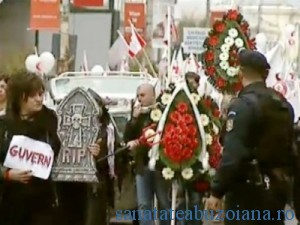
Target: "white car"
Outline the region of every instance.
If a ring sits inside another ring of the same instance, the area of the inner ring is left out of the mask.
[[[105,75],[94,73],[85,74],[85,72],[68,72],[62,74],[55,78],[52,78],[49,82],[49,95],[45,103],[50,107],[54,109],[65,96],[76,87],[91,88],[103,98],[110,103],[108,106],[110,114],[111,114],[116,124],[120,134],[122,136],[127,122],[130,117],[130,114],[132,106],[132,101],[134,101],[136,97],[136,90],[139,85],[145,83],[150,83],[156,87],[157,94],[160,90],[158,78],[154,78],[147,73],[129,72],[104,72]]]

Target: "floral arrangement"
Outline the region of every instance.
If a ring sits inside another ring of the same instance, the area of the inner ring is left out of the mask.
[[[242,88],[238,75],[239,68],[238,55],[239,50],[244,49],[255,49],[255,40],[249,38],[250,34],[249,24],[237,10],[229,10],[225,16],[224,16],[222,21],[216,21],[204,43],[204,47],[206,50],[203,55],[202,60],[205,70],[206,76],[207,74],[218,90],[219,90],[223,93],[229,93],[234,94]]]
[[[220,118],[220,113],[216,105],[210,97],[206,96],[201,97],[195,93],[190,93],[183,88],[173,95],[176,87],[170,84],[170,88],[164,91],[158,98],[158,104],[151,112],[150,116],[157,129],[159,123],[163,120],[165,121],[161,134],[160,140],[155,144],[156,140],[153,135],[155,133],[153,126],[149,129],[145,130],[145,135],[153,145],[158,145],[158,150],[159,154],[155,156],[156,164],[156,169],[161,170],[163,177],[168,180],[179,179],[185,183],[192,184],[194,188],[202,192],[209,187],[209,181],[220,161],[222,148],[219,142]],[[153,147],[149,153],[149,158],[153,157]],[[199,189],[199,182],[202,184],[200,190]],[[201,126],[203,129],[201,135]],[[199,128],[199,122],[201,125]]]

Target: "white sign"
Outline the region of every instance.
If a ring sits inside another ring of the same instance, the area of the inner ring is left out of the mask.
[[[50,174],[54,158],[54,153],[50,145],[46,143],[29,138],[25,136],[19,135],[12,136],[13,137],[8,150],[4,164],[4,166],[8,168],[17,169],[25,171],[32,171],[33,176],[43,179],[47,180]]]
[[[193,28],[184,27],[183,31],[184,33],[183,42],[184,52],[187,53],[201,54],[204,51],[203,44],[208,35],[209,29],[210,28],[205,28],[191,27]]]

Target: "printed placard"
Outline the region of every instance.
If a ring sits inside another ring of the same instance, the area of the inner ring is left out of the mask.
[[[47,180],[50,174],[54,159],[54,153],[50,145],[46,143],[32,139],[28,137],[20,135],[15,135],[12,139],[8,150],[4,164],[5,167],[13,169],[17,169],[25,171],[32,171],[33,176],[43,179]]]
[[[188,27],[187,27],[184,27],[183,32],[184,30],[184,36],[183,40],[184,44],[184,52],[189,54],[192,53],[196,54],[200,54],[204,51],[203,44],[207,36],[208,36],[209,28]]]

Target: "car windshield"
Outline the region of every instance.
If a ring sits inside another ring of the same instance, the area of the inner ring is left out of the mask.
[[[67,94],[77,87],[90,88],[94,90],[99,94],[106,93],[119,94],[126,93],[130,94],[136,92],[136,88],[141,84],[147,82],[147,78],[133,77],[85,77],[81,78],[71,77],[66,77],[55,80],[55,93],[53,93],[56,99],[64,98]]]

